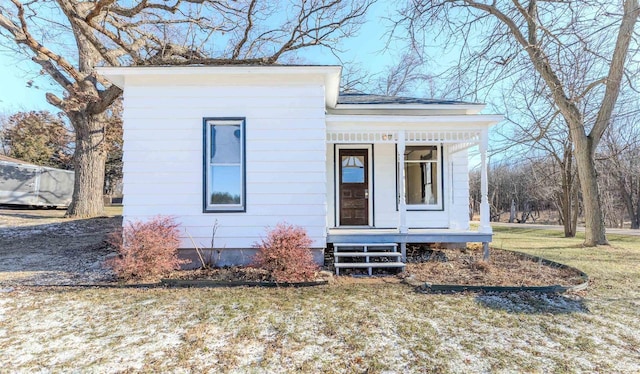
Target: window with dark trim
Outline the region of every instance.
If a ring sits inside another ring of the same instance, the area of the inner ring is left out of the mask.
[[[405,175],[405,188],[406,204],[409,209],[440,209],[442,205],[442,191],[441,152],[441,147],[434,145],[427,145],[423,146],[407,146],[405,149],[404,161]]]
[[[204,212],[241,212],[246,210],[245,171],[245,118],[206,118],[203,120],[204,126],[204,160],[203,165],[204,171],[203,196],[204,194],[203,208]]]

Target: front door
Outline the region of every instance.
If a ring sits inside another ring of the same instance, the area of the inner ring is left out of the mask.
[[[369,215],[368,166],[368,149],[339,149],[339,169],[340,223],[341,226],[365,226],[369,225],[368,219]]]

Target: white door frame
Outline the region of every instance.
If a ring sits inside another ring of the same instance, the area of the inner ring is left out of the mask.
[[[373,148],[373,144],[336,144],[334,152],[334,187],[336,192],[335,201],[335,217],[336,227],[348,228],[351,227],[355,228],[370,227],[374,227],[374,199]],[[364,226],[346,226],[340,224],[340,177],[339,168],[341,167],[339,154],[341,149],[367,149],[368,177],[368,189],[369,193],[368,202],[368,225]]]

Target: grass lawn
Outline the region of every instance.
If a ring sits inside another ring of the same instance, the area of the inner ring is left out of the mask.
[[[611,246],[594,249],[580,247],[581,238],[565,239],[558,232],[517,228],[496,228],[495,246],[534,254],[577,267],[590,275],[593,282],[586,293],[578,295],[540,295],[518,294],[494,295],[463,294],[445,295],[421,294],[402,284],[336,284],[312,288],[289,289],[237,288],[225,289],[17,289],[12,292],[0,292],[0,371],[155,372],[351,372],[542,372],[547,373],[602,372],[640,373],[640,237],[610,236]]]

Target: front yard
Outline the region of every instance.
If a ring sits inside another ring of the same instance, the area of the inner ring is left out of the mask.
[[[640,237],[611,236],[612,247],[585,249],[580,247],[581,239],[562,239],[560,233],[542,230],[497,228],[494,246],[522,251],[574,266],[588,273],[593,281],[586,293],[577,295],[485,294],[422,295],[406,285],[376,281],[358,283],[338,281],[330,285],[311,288],[124,289],[55,287],[34,288],[2,284],[6,275],[0,274],[0,367],[9,371],[174,372],[466,372],[612,372],[637,373],[640,369]],[[7,265],[1,265],[0,272],[9,272]]]

